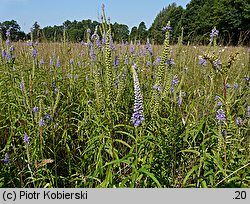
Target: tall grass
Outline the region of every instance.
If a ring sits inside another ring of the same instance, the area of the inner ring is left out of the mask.
[[[0,155],[2,161],[0,165],[0,187],[250,187],[250,104],[249,89],[250,51],[243,47],[225,47],[215,46],[203,47],[185,46],[181,44],[160,46],[152,45],[153,55],[144,46],[136,42],[112,45],[112,33],[105,18],[101,28],[103,36],[93,37],[89,35],[89,41],[83,44],[74,44],[66,42],[58,43],[12,43],[8,45],[1,41],[2,50],[6,51],[7,55],[2,54],[0,65]],[[131,120],[134,104],[134,79],[139,79],[141,92],[143,96],[144,120],[139,126],[134,126]],[[225,120],[220,121],[215,117],[220,109],[225,111]],[[223,71],[217,70],[213,62],[217,59],[221,61]],[[199,65],[199,56],[206,60],[206,64]],[[164,63],[170,59],[175,63]],[[34,57],[34,49],[38,51]],[[16,49],[11,51],[11,45]]]

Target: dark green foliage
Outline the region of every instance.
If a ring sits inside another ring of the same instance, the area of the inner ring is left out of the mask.
[[[177,42],[178,38],[181,33],[182,20],[183,8],[180,6],[178,6],[174,3],[165,8],[158,14],[149,30],[149,37],[153,39],[157,44],[161,44],[163,43],[165,38],[164,33],[162,30],[167,24],[169,20],[171,23],[172,28],[173,26],[172,36],[172,40],[175,42]]]
[[[227,44],[249,44],[250,38],[249,26],[250,18],[250,2],[243,0],[191,0],[189,4],[187,4],[186,9],[179,7],[174,3],[165,8],[158,14],[149,30],[149,36],[154,39],[156,43],[162,44],[164,39],[162,28],[166,25],[167,21],[170,21],[173,28],[172,37],[172,41],[177,42],[178,37],[181,35],[181,27],[185,28],[184,29],[184,40],[186,43],[189,41],[196,43],[205,44],[209,43],[209,34],[214,26],[216,26],[220,33],[220,43]]]
[[[131,29],[130,36],[130,40],[136,40],[137,38],[137,27],[135,26]]]
[[[141,22],[138,27],[137,32],[138,39],[142,41],[141,42],[145,44],[147,37],[147,30],[146,26],[144,22]]]
[[[21,28],[15,20],[10,20],[12,21],[5,21],[1,23],[0,21],[0,35],[4,38],[2,39],[6,39],[6,32],[8,29],[11,33],[11,40],[15,40],[15,41],[19,40],[23,40],[25,37],[26,36],[25,33],[20,30]]]
[[[33,40],[35,41],[39,41],[41,38],[41,29],[39,24],[37,23],[39,22],[35,22],[32,27]]]
[[[113,40],[116,42],[122,42],[122,40],[125,41],[127,41],[129,37],[129,30],[128,26],[123,24],[119,24],[115,22],[112,26]]]
[[[186,41],[205,43],[209,41],[209,34],[215,25],[220,32],[220,43],[229,44],[248,44],[250,37],[249,33],[250,9],[250,2],[243,0],[202,0],[204,1],[196,0],[191,0],[184,12],[182,24],[184,28],[185,38]]]

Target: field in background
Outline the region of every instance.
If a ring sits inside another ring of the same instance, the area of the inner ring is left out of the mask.
[[[106,41],[93,37],[88,42],[76,44],[66,43],[19,43],[3,42],[2,55],[0,63],[0,159],[0,187],[250,187],[250,106],[249,87],[250,51],[246,47],[194,46],[175,45],[155,46],[149,43],[142,45],[138,42],[115,45],[106,38]],[[163,62],[164,50],[169,52]],[[137,117],[137,121],[132,122],[131,117]],[[144,115],[138,118],[138,114]]]

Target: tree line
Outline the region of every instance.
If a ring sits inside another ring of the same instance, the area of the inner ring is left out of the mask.
[[[181,40],[184,43],[188,43],[205,44],[209,43],[209,35],[213,27],[216,27],[219,31],[219,43],[224,44],[239,45],[249,45],[250,39],[250,1],[242,0],[191,0],[184,10],[184,8],[173,3],[164,8],[158,13],[151,26],[148,29],[143,21],[137,26],[132,27],[130,31],[128,25],[117,23],[111,24],[112,30],[113,41],[117,42],[139,40],[143,43],[145,43],[148,37],[157,44],[162,44],[164,39],[164,33],[162,29],[170,20],[171,24],[171,39],[173,44]],[[32,31],[33,39],[39,41],[62,41],[64,37],[71,42],[87,41],[87,31],[89,28],[92,35],[98,25],[99,27],[100,22],[89,20],[75,21],[65,21],[62,25],[48,26],[41,28],[37,22],[35,22],[31,29],[32,30],[29,34],[24,33],[21,28],[15,20],[0,22],[0,31],[3,39],[5,39],[5,34],[8,29],[11,33],[12,40],[26,40],[31,38],[31,33]],[[97,34],[101,35],[98,30]]]

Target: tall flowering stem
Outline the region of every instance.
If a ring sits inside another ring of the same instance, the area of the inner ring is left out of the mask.
[[[170,38],[170,34],[171,26],[170,28],[170,23],[169,21],[166,27],[164,27],[164,30],[166,30],[165,37],[164,46],[162,54],[160,59],[160,63],[158,72],[155,86],[157,87],[161,87],[163,85],[165,68],[165,64],[170,55],[170,41],[169,43]],[[159,106],[159,101],[160,97],[159,94],[160,92],[156,89],[154,89],[153,92],[151,102],[153,109],[153,113],[152,111],[153,116],[157,114]]]
[[[237,52],[232,54],[231,54],[227,62],[221,62],[218,55],[217,55],[213,53],[207,53],[202,57],[204,60],[208,60],[211,64],[213,68],[214,72],[214,76],[219,75],[220,75],[222,79],[223,95],[225,111],[223,110],[218,110],[216,118],[217,118],[218,122],[223,119],[223,126],[219,122],[219,134],[223,134],[224,142],[224,159],[225,163],[227,158],[226,156],[227,140],[227,135],[229,123],[229,115],[230,111],[228,102],[228,92],[227,94],[228,84],[227,82],[228,78],[228,73],[232,65],[236,60],[239,53]],[[215,47],[216,45],[216,37],[218,36],[218,32],[215,27],[210,35],[211,39],[211,43],[213,42]]]
[[[210,43],[213,43],[214,47],[215,48],[217,44],[216,43],[216,39],[219,33],[219,31],[215,29],[217,28],[215,27],[214,27],[211,32],[210,35]]]
[[[97,109],[100,110],[103,108],[105,103],[104,102],[104,97],[102,93],[103,93],[103,89],[101,81],[101,74],[100,69],[99,71],[96,65],[95,66],[93,70],[95,72],[93,73],[94,81],[95,90],[96,100]]]
[[[143,100],[140,88],[139,80],[135,69],[133,65],[132,68],[133,77],[134,85],[134,92],[135,96],[134,105],[134,111],[131,119],[135,127],[139,127],[144,120],[143,109]]]
[[[169,44],[170,36],[170,23],[169,21],[167,27],[166,25],[166,30],[165,37],[164,46],[160,61],[160,64],[157,77],[156,85],[161,85],[163,80],[163,76],[165,69],[165,64],[168,58],[169,60],[170,56],[169,58],[170,52],[170,42]]]
[[[108,29],[106,37],[105,52],[105,57],[106,73],[106,80],[107,86],[106,84],[107,90],[107,105],[110,105],[112,100],[113,86],[113,81],[111,65],[111,53],[110,42],[111,30],[109,27],[109,31]]]
[[[102,6],[102,20],[101,18],[102,22],[102,27],[101,34],[104,35],[106,30],[107,30],[107,22],[105,12],[105,7],[103,3]]]

